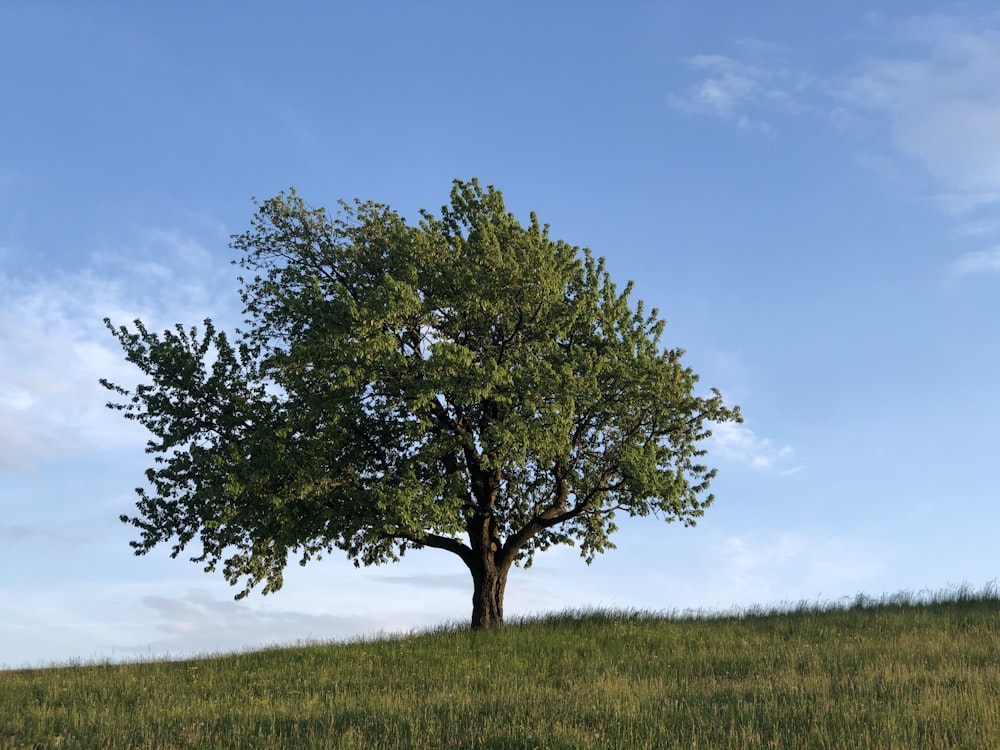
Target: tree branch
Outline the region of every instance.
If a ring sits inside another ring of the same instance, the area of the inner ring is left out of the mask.
[[[444,550],[457,555],[468,565],[472,562],[472,549],[454,538],[432,533],[418,535],[406,532],[393,533],[385,536],[408,541],[416,545]]]

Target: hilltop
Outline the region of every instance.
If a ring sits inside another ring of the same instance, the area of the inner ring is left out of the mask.
[[[801,605],[787,609],[667,616],[638,612],[573,612],[517,622],[498,632],[474,632],[454,626],[404,637],[275,649],[173,662],[80,665],[0,673],[0,747],[159,748],[527,748],[971,748],[1000,747],[1000,597],[990,588],[978,595],[963,589],[948,596],[859,599],[843,606]]]

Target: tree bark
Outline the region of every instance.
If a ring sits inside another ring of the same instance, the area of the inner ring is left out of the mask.
[[[492,559],[480,560],[470,567],[473,579],[473,607],[471,624],[472,630],[487,630],[500,628],[503,624],[503,604],[509,565],[498,566]]]

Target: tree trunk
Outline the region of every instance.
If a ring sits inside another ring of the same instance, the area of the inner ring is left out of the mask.
[[[471,567],[474,587],[473,598],[473,608],[471,626],[473,630],[485,630],[501,628],[503,624],[503,603],[509,566],[497,566],[491,558]]]

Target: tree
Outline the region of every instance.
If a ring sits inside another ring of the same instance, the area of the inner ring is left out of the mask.
[[[706,492],[715,471],[700,463],[711,424],[740,420],[739,408],[726,408],[718,391],[695,395],[696,375],[681,363],[682,350],[658,348],[665,321],[629,302],[631,283],[619,292],[599,258],[551,237],[533,213],[526,228],[507,211],[500,191],[457,180],[439,217],[424,210],[416,227],[378,202],[341,203],[336,217],[306,204],[293,190],[260,203],[248,231],[235,237],[246,328],[231,338],[212,325],[151,332],[137,319],[134,330],[104,321],[146,379],[132,390],[101,380],[123,400],[107,404],[152,432],[146,451],[156,457],[137,500],[138,515],[121,517],[141,532],[132,545],[138,556],[171,539],[173,557],[194,542],[200,548],[191,559],[243,586],[238,599],[262,582],[264,594],[279,589],[289,554],[305,563],[339,547],[359,566],[397,560],[407,549],[436,548],[456,554],[473,575],[473,629],[501,626],[505,586],[512,564],[530,565],[535,554],[557,544],[578,545],[587,562],[611,546],[615,514],[652,515],[693,526],[714,498]]]

